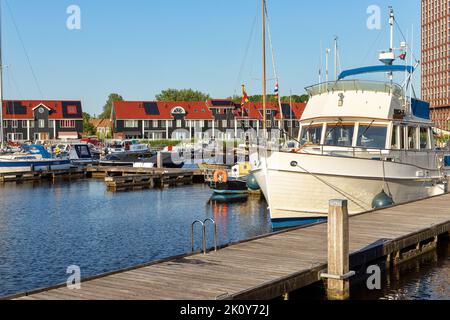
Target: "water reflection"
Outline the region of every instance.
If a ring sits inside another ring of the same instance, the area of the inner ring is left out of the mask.
[[[212,192],[208,187],[201,185],[188,186],[161,190],[147,190],[119,193],[107,193],[104,181],[88,180],[80,180],[69,183],[59,182],[54,184],[50,182],[15,184],[7,184],[0,187],[0,296],[6,295],[65,282],[67,266],[75,264],[81,267],[83,277],[115,270],[171,256],[189,252],[191,248],[190,239],[190,225],[195,220],[216,219],[219,230],[219,245],[246,239],[271,232],[270,224],[266,211],[266,203],[260,199],[249,197],[246,202],[222,203],[210,201]],[[209,228],[208,241],[211,246],[213,238]],[[201,246],[201,237],[197,236],[196,240],[197,246]]]

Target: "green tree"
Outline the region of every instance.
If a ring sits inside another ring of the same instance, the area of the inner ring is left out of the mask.
[[[113,102],[119,101],[123,101],[123,97],[120,95],[116,93],[111,93],[108,97],[108,99],[106,103],[103,107],[103,111],[100,115],[99,118],[102,119],[110,119],[111,117],[111,113]]]
[[[210,98],[209,94],[203,93],[199,91],[195,91],[191,89],[168,89],[162,91],[155,96],[157,101],[205,101]]]
[[[91,117],[89,113],[84,112],[83,115],[83,132],[84,134],[89,136],[94,135],[96,134],[96,130],[94,126],[90,123]]]
[[[298,95],[286,96],[282,96],[281,98],[281,102],[284,103],[290,103],[288,102],[297,103],[304,103],[308,102],[309,98],[309,96],[305,94],[300,96]],[[249,96],[249,101],[252,102],[262,102],[262,95],[256,95],[252,96]],[[242,97],[240,96],[235,95],[229,98],[231,100],[236,103],[240,103],[242,101]],[[276,103],[277,99],[275,95],[267,95],[267,102],[271,102]]]

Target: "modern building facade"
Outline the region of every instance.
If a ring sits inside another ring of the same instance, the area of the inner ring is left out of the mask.
[[[83,116],[82,105],[80,101],[34,101],[29,100],[25,101],[3,101],[3,126],[5,139],[8,141],[25,141],[48,140],[76,139],[80,137],[83,131]]]
[[[430,103],[431,111],[431,118],[439,129],[450,130],[450,0],[422,0],[422,80],[422,98]]]
[[[203,102],[158,102],[128,101],[114,102],[112,111],[113,131],[114,139],[148,139],[152,140],[165,139],[175,139],[179,140],[197,138],[201,139],[206,138],[230,139],[242,137],[242,133],[253,129],[256,134],[262,130],[263,108],[261,103],[248,103],[243,108],[230,100],[220,99]],[[276,103],[268,103],[266,110],[267,114],[267,130],[279,130],[281,121],[282,127],[294,137],[298,136],[299,120],[305,107],[304,103],[282,104],[283,116]]]

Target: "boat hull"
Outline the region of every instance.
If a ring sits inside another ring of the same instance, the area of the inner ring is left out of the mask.
[[[296,221],[327,218],[328,212],[328,202],[333,199],[348,199],[349,214],[352,215],[371,210],[374,198],[383,190],[391,193],[396,204],[402,203],[444,193],[446,189],[444,184],[439,184],[440,180],[437,172],[429,171],[427,177],[417,178],[417,174],[421,169],[411,165],[396,163],[385,162],[383,167],[383,162],[378,160],[346,158],[339,157],[286,153],[279,152],[268,158],[266,166],[265,161],[253,172],[268,202],[271,218],[274,225],[281,223],[294,225]]]
[[[54,159],[56,160],[28,161],[1,160],[0,161],[0,173],[9,173],[26,172],[33,171],[37,172],[41,171],[62,170],[69,169],[72,165],[70,160],[60,160]]]

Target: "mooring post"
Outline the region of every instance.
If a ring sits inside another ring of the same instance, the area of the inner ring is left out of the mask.
[[[157,154],[157,168],[163,168],[162,154],[163,153],[159,152]]]
[[[327,295],[329,300],[344,300],[350,298],[350,291],[349,278],[355,274],[355,272],[350,272],[349,267],[349,228],[348,205],[347,200],[331,200],[329,204],[328,229],[328,270],[327,274],[322,274],[322,278],[327,278]]]

